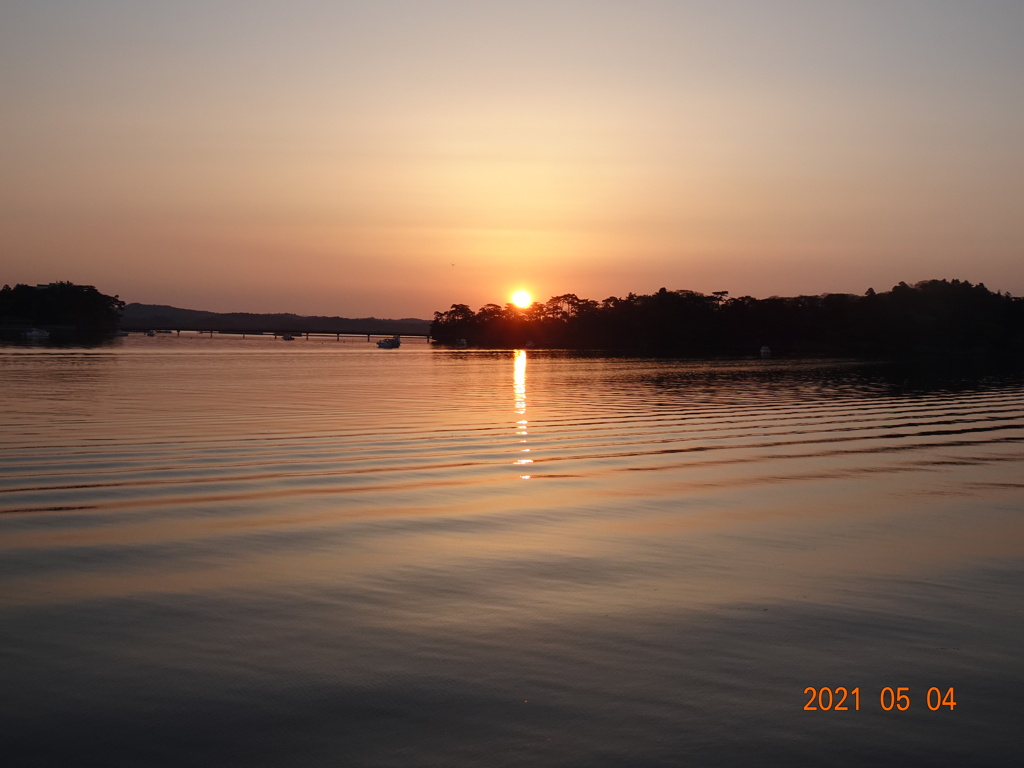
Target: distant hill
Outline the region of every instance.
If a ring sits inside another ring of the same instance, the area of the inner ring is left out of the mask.
[[[125,306],[121,318],[121,328],[128,331],[154,329],[250,332],[297,332],[398,334],[423,335],[429,334],[430,320],[411,318],[392,319],[303,316],[292,314],[221,313],[178,308],[173,306],[130,303]]]

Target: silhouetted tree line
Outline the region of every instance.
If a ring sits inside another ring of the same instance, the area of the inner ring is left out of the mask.
[[[932,351],[973,352],[1024,352],[1024,300],[964,280],[927,280],[911,286],[903,282],[882,294],[870,289],[863,295],[839,294],[758,299],[747,296],[732,298],[725,290],[706,295],[695,291],[662,289],[651,295],[628,294],[625,298],[611,297],[599,302],[567,294],[525,308],[487,304],[475,313],[467,304],[454,304],[449,311],[435,313],[430,335],[440,343],[505,348],[528,346],[576,349],[597,349],[685,356],[752,355],[766,344],[777,355],[896,356]]]
[[[0,335],[18,338],[25,329],[37,328],[49,331],[52,340],[84,341],[101,339],[113,335],[117,329],[125,303],[117,297],[102,294],[93,286],[76,285],[70,282],[57,282],[46,285],[33,286],[18,284],[13,288],[6,284],[0,292]]]

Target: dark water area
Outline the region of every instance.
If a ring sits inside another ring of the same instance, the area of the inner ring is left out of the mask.
[[[411,341],[391,352],[357,341],[134,337],[99,349],[0,348],[0,755],[12,766],[821,766],[1016,765],[1024,755],[1018,734],[1024,679],[1024,375],[955,363],[904,366],[843,361],[673,361],[543,352],[444,351]]]

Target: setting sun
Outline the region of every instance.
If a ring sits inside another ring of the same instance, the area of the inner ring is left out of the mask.
[[[512,302],[517,306],[521,308],[529,307],[532,303],[532,299],[529,293],[525,291],[516,291],[511,298]]]

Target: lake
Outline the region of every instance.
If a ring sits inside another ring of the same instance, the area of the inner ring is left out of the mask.
[[[0,707],[4,761],[11,766],[718,766],[1019,765],[1024,673],[1024,377],[1017,373],[931,369],[840,361],[673,361],[529,351],[441,350],[411,339],[389,352],[359,339],[183,336],[133,337],[96,349],[0,347]]]

